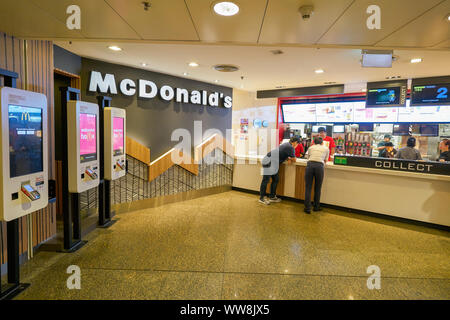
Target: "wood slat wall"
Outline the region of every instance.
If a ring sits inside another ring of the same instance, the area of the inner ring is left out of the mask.
[[[126,137],[126,153],[132,157],[148,165],[150,165],[150,149],[146,147],[138,142],[132,139],[133,138]]]
[[[12,71],[17,72],[19,76],[17,83],[17,88],[29,90],[45,94],[48,102],[49,150],[49,179],[54,179],[55,174],[54,151],[54,132],[53,128],[54,118],[54,98],[53,75],[53,44],[49,41],[26,41],[12,37],[0,32],[0,68],[6,69]],[[32,213],[31,216],[33,235],[32,243],[33,247],[46,240],[56,234],[55,204],[51,204],[45,209]],[[25,253],[28,249],[28,230],[27,218],[24,217],[19,220],[20,237],[20,253]],[[0,227],[0,261],[3,265],[7,260],[6,249],[6,223],[1,222]],[[3,79],[0,79],[0,86],[4,85]]]

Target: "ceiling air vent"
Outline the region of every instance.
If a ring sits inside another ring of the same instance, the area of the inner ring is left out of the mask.
[[[234,72],[239,70],[239,67],[232,65],[228,65],[222,64],[224,65],[215,65],[213,68],[218,71],[221,72]]]
[[[279,55],[285,53],[283,51],[279,50],[271,50],[270,52],[274,55]]]

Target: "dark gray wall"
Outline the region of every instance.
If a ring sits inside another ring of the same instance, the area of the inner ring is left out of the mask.
[[[54,45],[54,67],[65,71],[73,74],[80,75],[81,71],[81,57],[66,50],[58,46]]]
[[[196,90],[205,90],[209,93],[214,92],[222,93],[226,96],[233,96],[231,88],[186,79],[130,67],[118,65],[90,59],[83,58],[81,75],[82,83],[82,100],[90,102],[97,102],[96,97],[102,94],[88,91],[90,72],[95,71],[101,72],[103,76],[107,73],[114,74],[118,91],[118,95],[107,94],[112,97],[112,106],[127,109],[127,135],[150,148],[151,152],[151,160],[155,159],[173,147],[177,142],[171,142],[171,133],[178,128],[185,128],[191,132],[193,145],[198,145],[202,140],[201,136],[194,139],[194,121],[202,121],[203,132],[211,128],[219,129],[225,137],[226,129],[231,129],[232,123],[232,108],[216,107],[179,103],[172,101],[168,102],[156,97],[152,99],[140,99],[136,95],[129,97],[122,95],[119,88],[119,82],[123,79],[128,78],[138,83],[138,79],[153,81],[159,89],[164,85],[169,85],[173,88],[184,88],[189,91]]]

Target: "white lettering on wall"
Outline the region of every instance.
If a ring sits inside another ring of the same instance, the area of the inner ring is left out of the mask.
[[[105,74],[105,78],[103,80],[101,73],[96,71],[92,71],[91,74],[90,80],[89,91],[94,92],[100,91],[102,93],[108,93],[108,89],[109,90],[111,94],[117,94],[117,90],[115,80],[115,78],[113,74]]]
[[[175,89],[168,85],[163,85],[159,90],[157,85],[152,81],[141,79],[138,80],[138,88],[136,88],[136,81],[129,79],[123,79],[119,84],[119,88],[121,93],[127,96],[135,95],[138,90],[138,98],[152,99],[157,96],[159,91],[160,98],[166,101],[170,101],[174,99],[178,102],[189,103],[200,105],[215,107],[219,107],[222,101],[225,108],[232,108],[232,96],[226,96],[222,93],[216,92],[209,93],[205,90],[194,90],[190,92],[186,89],[182,88],[175,88]],[[101,73],[97,71],[92,71],[90,78],[89,91],[94,92],[117,94],[117,89],[114,74],[106,74],[103,78]]]
[[[189,102],[189,94],[188,90],[179,88],[177,88],[176,91],[176,102],[180,102],[187,103]]]
[[[160,94],[161,98],[167,101],[169,101],[173,99],[174,97],[174,91],[172,87],[165,85],[163,86],[162,86],[160,90]]]
[[[139,97],[142,98],[154,98],[157,94],[158,90],[156,85],[154,82],[145,80],[139,80]],[[147,87],[151,87],[151,91],[149,92],[147,92]]]
[[[124,95],[131,96],[135,94],[136,92],[135,86],[136,88],[135,82],[130,79],[125,79],[121,81],[120,86],[120,90]]]

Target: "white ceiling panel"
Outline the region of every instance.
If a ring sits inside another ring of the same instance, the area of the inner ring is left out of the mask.
[[[385,39],[377,43],[376,45],[383,46],[394,46],[396,45],[408,47],[432,47],[438,44],[440,44],[450,39],[450,23],[446,18],[449,13],[450,15],[450,0],[447,0],[437,6],[409,24],[405,26]]]
[[[16,37],[31,38],[83,38],[82,34],[76,30],[70,30],[66,28],[65,20],[58,20],[46,11],[41,9],[28,0],[16,0],[12,1],[1,1],[0,8],[0,30]]]
[[[69,15],[66,12],[67,7],[71,5],[78,5],[81,10],[81,29],[80,31],[84,37],[94,39],[140,39],[134,30],[103,0],[28,0],[36,6],[46,11],[60,21],[63,21],[65,27],[65,21]]]
[[[351,6],[340,18],[333,26],[318,42],[319,44],[352,45],[371,46],[383,39],[395,31],[416,18],[432,7],[443,1],[441,0],[379,0],[375,1],[371,0],[355,0]],[[367,8],[374,4],[378,5],[381,10],[381,29],[369,30],[366,23],[370,15],[366,13]]]
[[[386,76],[399,76],[405,78],[450,75],[450,51],[422,50],[394,50],[395,55],[399,58],[393,64],[393,68],[362,68],[360,62],[362,50],[356,49],[280,47],[284,54],[274,56],[270,51],[274,50],[272,46],[241,46],[209,45],[122,43],[123,51],[119,52],[113,52],[105,47],[103,43],[96,42],[74,41],[71,46],[67,41],[55,43],[79,55],[182,77],[185,71],[189,74],[188,78],[213,83],[218,79],[218,84],[238,88],[251,91],[265,89],[273,89],[277,86],[285,86],[290,87],[324,85],[325,82],[350,83],[385,80]],[[240,71],[228,73],[219,72],[213,69],[212,65],[225,63],[240,66]],[[423,58],[423,63],[413,64],[409,63],[412,58]],[[198,67],[192,68],[187,65],[192,59],[199,63]],[[319,75],[313,71],[319,67],[326,71]],[[148,62],[148,67],[142,68],[140,62]]]
[[[155,0],[149,1],[152,6],[145,11],[141,0],[106,0],[116,12],[120,14],[135,31],[139,34],[142,39],[151,40],[185,40],[190,41],[195,40],[199,40],[184,0]]]
[[[273,0],[269,2],[259,43],[289,43],[314,44],[328,29],[353,1],[354,0],[314,0],[310,1],[298,0],[287,0],[281,1]],[[314,5],[314,12],[312,16],[309,20],[303,20],[298,9],[305,4]]]
[[[233,16],[226,17],[218,15],[213,11],[212,6],[215,1],[207,0],[186,0],[189,10],[200,37],[200,41],[213,42],[235,42],[256,43],[258,38],[265,11],[267,0],[252,0],[236,1],[239,5],[240,9],[239,13]]]

